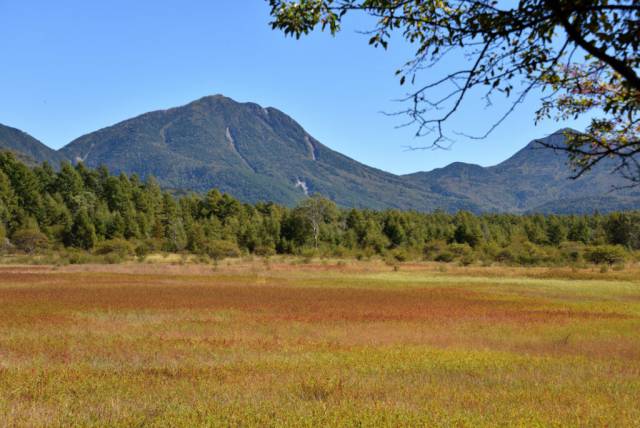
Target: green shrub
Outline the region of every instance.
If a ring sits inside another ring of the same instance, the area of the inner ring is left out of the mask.
[[[435,260],[439,254],[443,251],[443,249],[447,247],[447,244],[441,241],[430,241],[425,244],[423,248],[423,260]]]
[[[122,262],[126,259],[120,254],[116,252],[112,252],[104,255],[103,256],[103,261],[108,264],[117,264]]]
[[[627,253],[621,246],[603,245],[601,246],[591,247],[586,251],[585,258],[592,263],[597,264],[606,264],[611,265],[625,262],[627,257]]]
[[[469,244],[465,243],[453,243],[448,245],[448,249],[454,256],[458,257],[462,257],[471,253],[473,251],[472,250]]]
[[[205,250],[206,254],[210,257],[215,260],[220,260],[226,258],[234,257],[238,257],[242,254],[237,244],[234,242],[222,240],[210,240],[205,245]]]
[[[528,242],[524,242],[516,247],[515,250],[517,255],[516,258],[518,264],[523,265],[538,265],[542,264],[546,262],[550,262],[554,261],[552,256],[551,258],[544,249],[535,244]]]
[[[562,255],[564,259],[572,263],[576,263],[581,262],[583,258],[584,246],[580,243],[567,242],[569,243],[564,243],[560,246],[560,250]]]
[[[455,258],[454,254],[448,251],[444,251],[440,253],[435,257],[435,261],[448,263],[453,261]]]
[[[28,254],[31,254],[46,248],[48,245],[48,237],[41,232],[35,229],[23,229],[15,232],[12,236],[11,240],[16,247]]]
[[[6,237],[4,238],[0,238],[0,254],[5,254],[13,251],[15,247]]]
[[[265,245],[258,245],[254,250],[254,254],[255,254],[259,256],[266,256],[266,257],[275,255],[276,253],[275,249],[273,246]]]
[[[332,250],[332,256],[335,257],[341,258],[346,257],[350,254],[350,250],[346,248],[343,246],[335,246]]]
[[[80,250],[71,249],[67,251],[66,258],[69,264],[83,264],[90,263],[92,260],[88,253],[84,251]]]
[[[397,262],[404,262],[408,260],[409,259],[409,255],[407,251],[402,250],[398,249],[394,249],[391,255]]]
[[[510,264],[514,262],[515,261],[517,257],[512,250],[508,248],[505,248],[501,250],[495,255],[495,261],[502,263]]]
[[[101,242],[97,244],[94,250],[94,254],[103,256],[110,255],[121,259],[125,259],[126,257],[134,254],[134,249],[133,244],[128,241],[124,239],[118,238],[108,240]]]
[[[467,266],[472,264],[477,260],[473,252],[466,254],[460,258],[460,264],[463,266]]]
[[[492,261],[490,262],[496,261],[497,255],[504,249],[495,242],[486,242],[481,245],[477,246],[474,250],[478,258],[484,261]]]
[[[146,242],[141,242],[135,247],[134,252],[138,261],[144,261],[147,256],[151,251],[151,246]]]

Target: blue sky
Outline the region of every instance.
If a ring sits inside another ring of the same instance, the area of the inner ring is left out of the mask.
[[[240,101],[250,101],[280,109],[294,118],[322,143],[359,161],[394,173],[406,173],[440,167],[455,161],[492,165],[505,159],[531,140],[565,126],[584,128],[584,123],[558,123],[550,121],[534,126],[533,115],[538,101],[533,96],[503,125],[486,140],[473,141],[460,137],[450,150],[407,151],[402,147],[425,145],[428,140],[414,138],[414,128],[396,128],[404,120],[383,115],[380,111],[393,112],[403,107],[395,101],[406,92],[394,77],[394,71],[412,55],[412,47],[394,39],[388,51],[368,47],[367,36],[360,33],[372,27],[367,17],[354,17],[348,20],[342,33],[334,38],[321,32],[299,40],[284,37],[281,33],[270,29],[267,3],[261,0],[120,0],[98,1],[62,0],[0,0],[0,49],[3,59],[0,68],[0,123],[22,129],[52,147],[59,148],[78,136],[145,112],[181,105],[203,96],[220,93]],[[476,93],[450,123],[450,129],[468,133],[480,132],[500,114],[501,103],[488,110]],[[461,66],[463,59],[449,61],[447,67]]]

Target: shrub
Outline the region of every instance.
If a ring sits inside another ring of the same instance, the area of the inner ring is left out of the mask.
[[[67,259],[69,264],[83,264],[91,262],[91,257],[85,252],[81,250],[69,249],[67,252]]]
[[[276,252],[274,247],[273,246],[265,245],[259,245],[254,249],[254,253],[259,256],[266,256],[266,257],[275,255]]]
[[[153,249],[152,245],[148,242],[144,241],[137,244],[135,248],[134,252],[139,261],[143,261],[146,257]]]
[[[465,266],[467,266],[473,264],[476,260],[476,259],[475,255],[471,252],[471,253],[466,254],[460,258],[460,265]]]
[[[495,261],[508,264],[512,263],[516,260],[516,256],[511,249],[507,248],[500,250],[495,257]]]
[[[343,246],[337,246],[332,249],[332,256],[340,258],[348,256],[350,253],[349,249],[348,249]]]
[[[497,261],[498,254],[504,250],[501,246],[494,242],[486,242],[481,245],[476,247],[475,251],[479,257],[484,261]]]
[[[115,252],[110,252],[112,253],[108,253],[103,256],[103,261],[108,264],[117,264],[122,262],[125,260],[123,256],[122,255]]]
[[[15,247],[7,238],[0,238],[0,254],[4,254],[7,253],[12,252]]]
[[[560,249],[563,256],[565,260],[567,260],[572,263],[578,263],[582,261],[583,257],[584,245],[578,242],[568,242],[560,245]]]
[[[470,248],[469,244],[463,243],[462,244],[458,243],[453,243],[448,246],[449,251],[455,255],[457,257],[462,257],[467,255],[471,253],[472,251],[471,246]]]
[[[130,255],[132,255],[134,252],[133,244],[126,240],[119,238],[114,238],[116,239],[107,240],[99,243],[96,247],[94,251],[95,255],[101,255],[105,256],[109,255],[123,259]]]
[[[454,254],[448,251],[444,251],[440,253],[435,257],[435,261],[442,262],[452,262],[455,258]]]
[[[409,255],[407,251],[396,249],[391,254],[393,258],[394,259],[398,262],[404,262],[408,260],[409,259]]]
[[[525,242],[518,246],[517,251],[517,260],[518,264],[523,265],[536,265],[553,260],[544,250],[544,249],[532,243],[528,242]]]
[[[584,257],[589,261],[595,264],[605,264],[612,265],[618,263],[624,263],[627,257],[626,251],[621,246],[603,245],[589,248]]]
[[[31,254],[48,246],[48,237],[36,229],[24,229],[15,232],[12,237],[13,244],[19,249],[28,254]]]
[[[446,243],[439,241],[432,241],[425,244],[423,248],[423,258],[426,260],[435,260],[440,252],[447,247]]]
[[[205,246],[205,251],[212,259],[216,260],[220,260],[229,257],[238,257],[241,255],[241,251],[235,242],[228,241],[222,240],[213,240],[207,242]]]
[[[314,258],[318,256],[318,250],[314,248],[303,248],[299,253],[299,254],[302,258],[301,263],[304,264],[308,264],[312,262]]]

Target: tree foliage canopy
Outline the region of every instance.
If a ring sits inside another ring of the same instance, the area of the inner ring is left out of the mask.
[[[214,189],[204,195],[190,194],[177,197],[160,189],[154,179],[142,181],[135,175],[110,175],[106,167],[93,170],[80,165],[66,164],[57,172],[47,164],[33,168],[25,166],[11,154],[0,152],[0,253],[16,248],[27,254],[51,251],[59,255],[69,251],[112,257],[117,260],[132,254],[142,257],[151,252],[171,252],[196,254],[216,260],[246,254],[265,256],[276,254],[312,254],[343,257],[366,257],[379,256],[396,260],[423,259],[470,263],[474,260],[503,261],[520,264],[563,263],[579,259],[587,250],[606,245],[623,246],[621,251],[640,250],[640,212],[578,216],[490,214],[476,215],[463,211],[453,214],[437,211],[432,213],[392,210],[343,209],[318,194],[303,200],[295,208],[269,203],[247,204]]]
[[[400,32],[407,41],[416,47],[414,56],[397,71],[401,84],[412,82],[412,90],[405,99],[410,105],[404,112],[417,127],[417,136],[433,135],[430,147],[443,145],[449,140],[446,123],[457,111],[470,91],[481,88],[488,103],[495,94],[510,97],[512,103],[483,134],[471,138],[484,138],[504,120],[535,89],[544,94],[536,119],[552,117],[558,120],[585,115],[595,116],[584,133],[568,135],[568,144],[553,148],[569,151],[577,176],[604,158],[613,157],[618,161],[616,168],[632,179],[640,180],[640,124],[637,119],[640,100],[640,4],[634,0],[521,0],[517,2],[490,0],[270,0],[273,28],[298,38],[317,27],[335,34],[340,30],[343,18],[351,12],[365,12],[377,20],[371,32],[370,44],[387,48],[392,34]],[[420,72],[429,69],[449,55],[461,51],[466,55],[468,67],[451,71],[431,81],[421,82]]]

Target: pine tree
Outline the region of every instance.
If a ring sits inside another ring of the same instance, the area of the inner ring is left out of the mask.
[[[73,223],[67,235],[67,245],[88,250],[93,248],[97,240],[94,226],[86,210],[79,210],[74,217]]]

